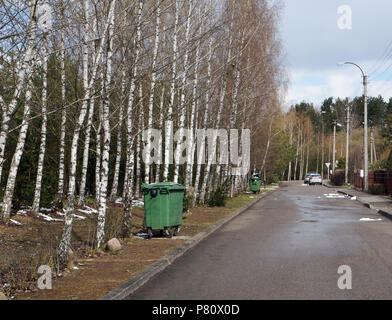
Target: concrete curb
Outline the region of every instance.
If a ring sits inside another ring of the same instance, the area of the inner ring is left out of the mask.
[[[117,288],[113,290],[99,300],[122,300],[133,293],[156,275],[161,272],[174,262],[177,259],[183,255],[189,250],[216,231],[254,205],[262,199],[271,194],[276,190],[268,191],[260,195],[260,196],[243,207],[229,214],[229,215],[210,226],[204,231],[199,233],[190,239],[184,242],[183,245],[175,249],[165,256]]]
[[[358,196],[356,200],[366,207],[370,209],[376,210],[378,214],[380,214],[385,217],[391,220],[392,220],[392,213],[390,213],[386,211],[381,209],[377,209],[376,207],[371,204],[367,202],[362,201]],[[353,195],[348,193],[344,191],[338,190],[338,193],[344,194],[351,197],[355,197]]]

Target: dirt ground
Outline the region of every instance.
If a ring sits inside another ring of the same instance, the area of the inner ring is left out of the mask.
[[[75,254],[75,258],[68,268],[54,275],[52,283],[52,290],[37,290],[36,285],[36,269],[44,262],[54,267],[52,256],[54,256],[63,225],[61,222],[46,222],[30,214],[13,216],[13,220],[20,222],[22,226],[0,224],[0,284],[7,295],[19,300],[93,300],[98,299],[128,280],[161,258],[172,250],[178,247],[187,239],[202,231],[231,212],[243,206],[255,198],[254,194],[243,194],[227,201],[226,207],[197,207],[184,215],[183,226],[179,236],[169,239],[157,235],[147,241],[135,235],[142,230],[143,208],[133,208],[133,236],[128,239],[120,239],[122,250],[115,253],[99,251],[92,251],[89,247],[94,240],[95,234],[96,216],[88,216],[75,211],[77,215],[86,216],[86,220],[75,220],[72,238],[72,248]],[[106,233],[108,238],[115,236],[119,225],[117,217],[121,215],[121,206],[112,204],[108,213],[108,220]],[[58,218],[54,212],[46,214]],[[30,266],[23,269],[23,264]],[[33,254],[28,254],[30,250]]]

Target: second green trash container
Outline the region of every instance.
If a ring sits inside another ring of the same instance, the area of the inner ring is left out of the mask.
[[[258,193],[260,192],[261,184],[261,178],[255,175],[251,177],[249,181],[250,181],[250,190],[254,193]]]
[[[170,237],[174,234],[177,235],[180,231],[182,223],[183,203],[185,187],[179,184],[170,182],[162,182],[164,183],[148,184],[142,184],[142,190],[144,199],[145,217],[145,222],[149,236],[152,237],[152,230],[160,230],[165,236]]]

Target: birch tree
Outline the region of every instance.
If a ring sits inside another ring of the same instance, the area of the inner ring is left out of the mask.
[[[123,111],[124,109],[124,104],[126,97],[125,98],[126,82],[126,76],[125,69],[122,70],[121,94],[121,100],[119,108],[118,124],[117,129],[117,141],[116,156],[114,173],[113,182],[110,198],[113,202],[117,196],[118,190],[120,172],[120,165],[122,153],[122,127],[124,119]]]
[[[115,15],[115,7],[113,7],[111,12],[109,13],[108,40],[106,68],[106,82],[104,94],[104,104],[102,117],[103,131],[102,169],[101,172],[99,207],[98,213],[97,236],[97,248],[101,247],[105,239],[105,219],[106,213],[107,191],[109,172],[110,141],[111,139],[109,117],[110,119],[110,90],[112,79],[112,72],[113,40]]]
[[[48,51],[46,47],[47,45],[46,33],[43,40],[44,41],[43,48],[43,78],[42,101],[42,112],[41,137],[39,154],[38,163],[36,183],[33,203],[32,210],[35,213],[39,213],[41,192],[43,170],[46,148],[47,114],[47,93],[48,61]]]
[[[133,173],[134,159],[133,146],[134,140],[132,136],[132,130],[133,124],[132,119],[135,90],[135,84],[139,69],[139,59],[141,44],[141,39],[142,13],[144,4],[143,0],[139,0],[137,19],[135,46],[135,54],[133,72],[130,83],[130,88],[127,112],[127,147],[126,170],[126,181],[124,181],[124,207],[123,230],[123,236],[129,236],[131,229],[132,208],[133,192]]]
[[[4,99],[0,94],[0,104],[2,108],[2,117],[0,133],[0,181],[1,181],[4,162],[4,155],[11,117],[14,113],[17,107],[19,98],[20,98],[23,92],[26,78],[30,77],[32,70],[34,57],[34,53],[36,49],[35,35],[37,23],[37,9],[36,4],[37,0],[28,0],[29,15],[29,19],[27,30],[28,45],[24,54],[21,65],[17,66],[16,75],[17,73],[15,88],[10,102],[6,104]]]
[[[181,94],[179,108],[180,117],[179,122],[179,135],[180,139],[177,144],[175,155],[174,178],[174,182],[178,183],[180,155],[180,151],[182,150],[183,139],[185,123],[186,112],[186,108],[184,107],[185,103],[185,97],[187,77],[188,70],[189,66],[188,65],[190,45],[189,44],[189,38],[191,22],[191,17],[193,9],[193,0],[190,0],[189,3],[186,26],[185,35],[185,42],[184,65],[184,69],[181,78]],[[190,148],[187,152],[191,152]],[[189,137],[186,138],[189,140]]]
[[[65,11],[64,0],[61,3],[61,22],[60,47],[60,58],[61,80],[61,120],[60,135],[59,158],[59,179],[58,186],[57,197],[56,201],[58,206],[62,202],[63,198],[64,188],[65,166],[65,145],[66,129],[67,119],[66,96],[66,83],[65,60],[65,21]]]
[[[65,208],[65,224],[64,226],[58,253],[60,265],[65,265],[67,260],[68,254],[70,248],[73,216],[75,190],[77,159],[77,149],[81,128],[85,119],[87,111],[87,103],[84,102],[80,111],[79,116],[75,125],[71,148],[71,152],[70,161],[71,165],[69,177],[69,181],[66,205]],[[111,0],[110,5],[107,21],[106,19],[103,35],[101,39],[95,60],[92,66],[91,78],[85,94],[85,99],[90,98],[90,93],[96,77],[98,66],[102,58],[104,44],[107,42],[107,33],[108,27],[112,18],[111,17],[114,13],[114,11],[116,0]],[[88,64],[86,61],[89,57],[84,55],[83,59],[85,68],[84,72],[87,73]],[[88,5],[86,0],[85,5],[85,12],[88,12]],[[85,44],[84,46],[83,52],[88,54]],[[85,24],[85,26],[84,32],[88,32]],[[84,79],[87,77],[84,74]]]
[[[167,182],[169,175],[169,166],[171,159],[170,160],[171,154],[170,149],[172,145],[172,140],[171,133],[173,129],[173,125],[171,121],[173,118],[173,108],[175,100],[175,89],[177,74],[177,68],[176,70],[177,62],[177,49],[178,51],[177,44],[178,31],[179,17],[179,0],[175,0],[175,16],[174,20],[173,41],[173,49],[172,68],[172,72],[170,94],[170,100],[168,109],[167,114],[168,124],[165,131],[165,158],[163,178]]]
[[[210,97],[211,93],[207,88],[205,95],[205,108],[203,120],[203,128],[204,130],[201,136],[201,145],[198,151],[197,168],[195,182],[195,187],[194,196],[192,201],[194,206],[196,205],[198,194],[199,196],[199,187],[201,175],[201,165],[205,152],[205,130],[207,129],[209,113]],[[206,85],[209,89],[211,85],[211,72],[212,50],[212,38],[209,42],[208,50],[207,71],[207,81]]]
[[[155,34],[155,39],[153,53],[151,71],[151,78],[150,93],[148,105],[148,130],[152,129],[153,111],[155,93],[157,60],[160,38],[160,30],[161,18],[160,20],[161,10],[160,6],[161,4],[161,0],[159,0],[156,11]],[[151,131],[148,131],[147,139],[146,152],[146,161],[145,170],[146,184],[151,182],[150,176],[150,172],[151,164],[150,166],[151,152]]]

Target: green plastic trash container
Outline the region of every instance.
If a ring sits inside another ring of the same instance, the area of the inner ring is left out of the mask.
[[[252,176],[249,181],[250,181],[250,190],[254,193],[258,193],[260,192],[261,184],[261,179],[257,176]]]
[[[152,237],[153,233],[153,230],[158,230],[166,236],[171,237],[178,234],[180,231],[182,223],[183,205],[184,194],[185,192],[185,187],[179,184],[170,182],[163,182],[165,183],[147,184],[142,184],[142,190],[144,199],[145,217],[145,222],[149,236]]]

